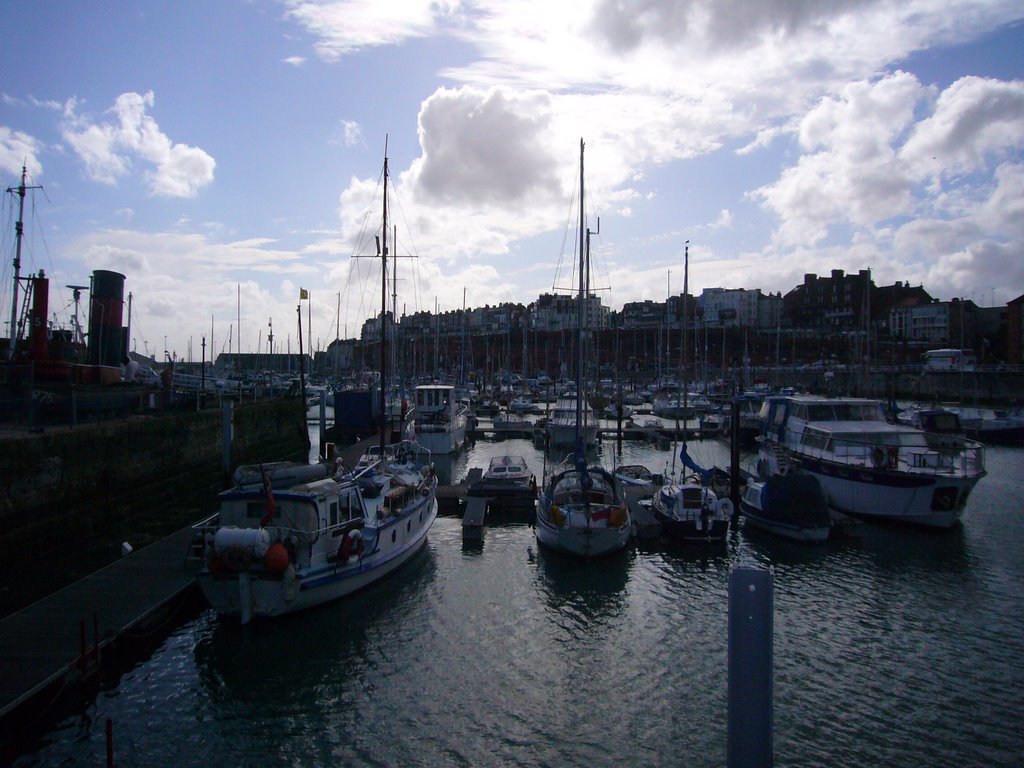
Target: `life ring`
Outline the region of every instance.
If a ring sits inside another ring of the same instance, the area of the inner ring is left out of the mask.
[[[361,531],[357,529],[353,529],[345,534],[340,545],[338,560],[342,562],[346,562],[354,555],[359,558],[363,553],[364,549],[364,543]]]
[[[885,466],[887,462],[886,451],[880,446],[876,446],[872,452],[872,462],[876,468],[881,468]]]
[[[719,499],[717,503],[719,512],[721,513],[723,517],[730,518],[734,515],[734,506],[732,500],[726,497],[724,497]]]

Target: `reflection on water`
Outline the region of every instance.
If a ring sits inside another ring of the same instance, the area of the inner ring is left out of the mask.
[[[103,722],[113,718],[118,765],[530,765],[585,766],[658,765],[719,766],[725,763],[727,659],[727,586],[730,569],[739,563],[774,570],[774,743],[777,762],[786,765],[1014,765],[1024,754],[1024,614],[1020,610],[1020,586],[1024,581],[1024,522],[1020,502],[1024,449],[989,449],[989,476],[978,484],[960,529],[939,533],[865,524],[859,537],[808,547],[735,528],[723,549],[634,547],[614,557],[587,562],[538,548],[533,531],[522,525],[488,526],[482,544],[465,545],[459,519],[438,518],[424,553],[395,575],[347,600],[278,621],[240,627],[205,612],[172,633],[160,649],[92,702],[83,713],[52,728],[42,746],[16,765],[103,764]],[[459,478],[494,451],[519,453],[540,473],[544,460],[525,440],[499,444],[480,441],[449,463]],[[624,446],[622,461],[659,468],[671,457],[651,446]],[[705,463],[723,463],[725,449],[709,442],[698,445]]]

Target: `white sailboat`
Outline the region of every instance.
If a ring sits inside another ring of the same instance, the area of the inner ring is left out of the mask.
[[[584,376],[585,342],[583,314],[587,286],[585,275],[589,267],[589,231],[585,226],[583,161],[585,145],[580,141],[580,194],[579,283],[577,329],[577,380],[579,388],[575,402],[574,427],[574,452],[549,473],[538,496],[534,521],[537,540],[542,545],[568,553],[588,557],[603,555],[621,550],[627,545],[630,535],[631,519],[619,479],[611,472],[598,464],[588,466],[586,456]]]

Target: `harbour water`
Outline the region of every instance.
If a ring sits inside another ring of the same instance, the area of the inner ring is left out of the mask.
[[[989,474],[975,489],[962,524],[949,533],[865,525],[859,537],[808,547],[737,529],[724,550],[707,551],[643,545],[609,559],[581,562],[540,549],[526,525],[490,525],[481,543],[463,543],[459,519],[438,518],[423,553],[396,575],[346,600],[277,621],[241,627],[206,610],[173,627],[152,654],[107,684],[83,710],[58,723],[14,765],[103,765],[106,756],[105,724],[111,720],[117,765],[335,765],[723,766],[726,753],[727,652],[727,580],[734,565],[774,568],[774,753],[777,766],[1000,766],[1024,763],[1024,613],[1020,606],[1024,577],[1024,449],[992,447],[987,453]],[[441,469],[456,481],[497,453],[521,454],[540,477],[544,459],[527,440],[479,441]],[[673,454],[640,442],[624,444],[619,463],[642,463],[660,472]],[[716,441],[696,441],[690,451],[701,463],[727,465],[727,448]],[[615,444],[604,443],[604,460],[611,464]]]

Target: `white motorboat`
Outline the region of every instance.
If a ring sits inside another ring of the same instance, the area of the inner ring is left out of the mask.
[[[534,475],[530,472],[524,456],[502,455],[491,457],[488,467],[482,474],[482,481],[489,484],[516,486],[526,488],[530,486],[531,481],[535,482]]]
[[[353,473],[335,474],[335,465],[281,463],[239,468],[234,487],[218,495],[219,511],[197,525],[192,550],[203,558],[197,581],[204,595],[219,615],[238,616],[243,625],[255,617],[276,617],[334,600],[370,585],[408,562],[423,546],[437,513],[436,495],[437,479],[431,468],[412,473],[406,466],[378,465],[377,472],[384,478],[382,490],[374,500],[365,499]]]
[[[416,441],[432,454],[444,455],[458,452],[465,442],[468,417],[468,408],[464,402],[457,400],[454,394],[454,385],[419,385],[415,390],[414,430]]]
[[[881,402],[856,398],[829,398],[809,396],[769,397],[761,409],[763,432],[758,463],[760,477],[786,473],[795,466],[817,478],[826,494],[831,508],[857,517],[893,520],[940,528],[952,527],[961,517],[972,488],[986,474],[984,445],[955,435],[929,433],[908,425],[887,423]]]
[[[597,443],[598,421],[591,407],[584,397],[581,401],[575,392],[560,395],[548,417],[546,425],[546,437],[549,448],[575,447],[578,432],[582,437],[585,449],[594,448]],[[577,416],[582,420],[577,431]]]

